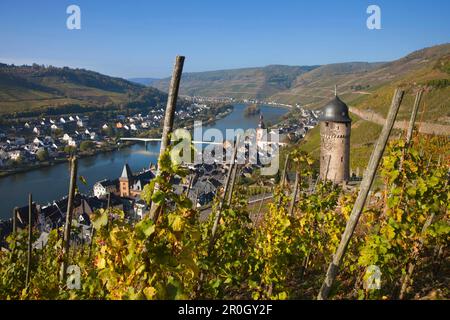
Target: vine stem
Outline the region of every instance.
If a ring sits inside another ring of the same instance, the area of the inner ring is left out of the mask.
[[[298,192],[300,181],[300,176],[299,172],[296,172],[295,178],[294,187],[293,193],[289,209],[289,216],[293,216],[295,204]]]

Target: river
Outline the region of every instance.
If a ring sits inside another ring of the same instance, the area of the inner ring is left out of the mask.
[[[0,178],[0,219],[5,219],[12,216],[12,211],[15,206],[23,206],[27,204],[28,193],[32,192],[34,201],[44,204],[60,198],[67,194],[68,190],[69,171],[68,164],[64,163],[42,168],[5,177]],[[78,187],[82,193],[88,193],[92,191],[92,187],[94,183],[105,178],[112,179],[118,178],[125,163],[129,164],[133,172],[149,167],[150,163],[156,163],[159,150],[159,143],[148,144],[147,150],[143,144],[137,144],[113,152],[98,154],[94,156],[80,159],[77,172],[87,180],[87,185],[78,182]],[[245,105],[235,104],[233,112],[203,129],[216,128],[222,131],[225,137],[225,129],[244,129],[255,128],[259,120],[259,115],[244,116]],[[287,112],[287,109],[264,105],[260,107],[264,117],[264,121],[274,123]]]

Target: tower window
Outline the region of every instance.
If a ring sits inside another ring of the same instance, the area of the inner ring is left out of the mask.
[[[341,157],[341,162],[343,162],[343,157]]]
[[[327,122],[325,122],[326,127],[329,127],[329,123]]]

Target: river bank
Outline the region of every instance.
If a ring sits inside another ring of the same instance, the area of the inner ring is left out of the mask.
[[[69,155],[65,158],[54,159],[50,161],[45,161],[37,163],[34,163],[30,165],[17,167],[12,169],[0,170],[0,178],[10,176],[15,174],[22,173],[44,168],[49,167],[63,163],[68,161]],[[96,149],[95,150],[86,152],[78,151],[76,155],[80,159],[89,157],[93,157],[99,154],[107,153],[119,150],[121,148],[125,147],[129,147],[137,143],[132,141],[127,141],[125,142],[121,142],[121,144],[108,144],[108,146]],[[213,125],[217,121],[226,117],[232,113],[234,108],[228,108],[227,110],[217,115],[215,119],[211,119],[203,120],[203,125]],[[185,127],[189,130],[193,128],[193,124]]]
[[[65,158],[56,158],[50,161],[45,161],[30,165],[26,166],[19,167],[9,170],[0,170],[0,178],[6,177],[20,173],[23,173],[35,170],[49,167],[57,165],[63,163],[68,162],[69,156]],[[77,158],[81,159],[95,156],[101,154],[113,152],[125,147],[130,147],[138,142],[127,141],[119,145],[115,145],[111,144],[104,148],[97,149],[93,152],[77,152]]]
[[[27,194],[32,192],[34,201],[41,204],[51,202],[55,199],[59,199],[67,194],[69,179],[68,166],[64,163],[68,160],[62,159],[64,161],[47,165],[47,166],[13,174],[0,178],[0,219],[9,218],[14,207],[27,205]],[[117,179],[120,175],[126,162],[135,173],[149,167],[151,163],[156,164],[159,153],[159,142],[148,143],[146,148],[143,143],[134,143],[127,146],[123,144],[110,152],[103,152],[89,156],[85,156],[79,160],[78,165],[79,175],[87,179],[87,184],[78,184],[79,192],[86,194],[91,193],[94,184],[98,181],[105,179]],[[259,121],[259,116],[243,117],[244,104],[236,104],[232,111],[220,118],[213,121],[204,121],[204,130],[214,128],[219,130],[225,134],[227,129],[245,129],[255,128]],[[261,106],[264,116],[264,120],[275,124],[287,112],[287,108],[276,108],[269,106]]]

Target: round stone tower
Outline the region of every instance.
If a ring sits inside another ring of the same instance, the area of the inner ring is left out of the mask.
[[[330,180],[338,184],[349,180],[350,146],[351,122],[349,114],[348,106],[336,95],[334,99],[327,104],[322,110],[322,113],[319,119],[320,123],[321,148],[320,151],[320,178]]]

